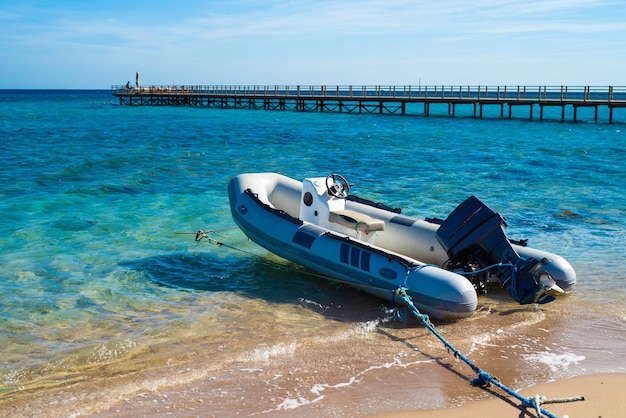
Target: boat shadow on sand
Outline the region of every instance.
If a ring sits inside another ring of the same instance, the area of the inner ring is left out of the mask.
[[[125,262],[122,266],[140,273],[155,284],[184,292],[234,293],[241,297],[252,299],[262,299],[269,303],[300,305],[331,319],[349,321],[366,321],[389,315],[392,305],[369,294],[332,280],[303,267],[270,254],[254,256],[221,257],[210,253],[171,253],[166,255],[151,257]]]

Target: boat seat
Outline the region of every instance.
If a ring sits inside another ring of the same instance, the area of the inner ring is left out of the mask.
[[[350,210],[337,210],[329,213],[329,221],[352,229],[359,232],[369,233],[371,232],[384,230],[384,221],[377,219],[375,219],[365,214]]]

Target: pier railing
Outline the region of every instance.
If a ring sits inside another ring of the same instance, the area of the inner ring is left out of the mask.
[[[382,99],[406,99],[474,100],[485,100],[508,101],[512,100],[601,102],[626,101],[626,86],[498,86],[464,85],[408,85],[404,86],[362,85],[358,86],[346,85],[227,85],[159,85],[132,87],[121,85],[113,85],[112,94],[116,96],[130,94],[227,96],[301,98]]]
[[[363,113],[379,113],[407,115],[419,114],[418,105],[423,105],[423,115],[431,115],[431,107],[447,106],[447,114],[455,118],[457,107],[470,107],[472,116],[482,118],[484,107],[499,106],[500,117],[504,117],[506,109],[510,120],[513,116],[513,108],[521,106],[529,108],[529,118],[533,120],[533,111],[538,107],[540,120],[544,119],[544,109],[548,107],[561,107],[561,121],[571,112],[573,121],[577,121],[579,108],[593,108],[593,119],[599,121],[599,114],[606,115],[609,123],[613,123],[614,109],[626,109],[626,86],[502,86],[460,85],[402,86],[284,85],[189,85],[141,86],[133,87],[127,86],[112,86],[112,94],[118,98],[121,105],[162,106],[186,106],[215,107],[227,109],[252,109]]]

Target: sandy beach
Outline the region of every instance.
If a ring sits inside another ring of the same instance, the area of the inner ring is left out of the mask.
[[[522,396],[529,397],[542,396],[548,399],[583,396],[585,400],[563,403],[541,405],[545,410],[560,418],[622,418],[626,409],[626,399],[623,395],[623,389],[626,384],[626,374],[596,374],[576,377],[533,386],[519,391]],[[524,408],[516,398],[502,396],[502,391],[494,390],[494,396],[485,400],[468,401],[464,406],[426,410],[419,409],[370,414],[354,411],[344,416],[367,416],[371,418],[471,418],[475,417],[486,418],[537,418],[546,414],[538,415],[533,407]],[[78,415],[85,416],[113,416],[120,417],[143,416],[148,417],[166,415],[175,417],[192,416],[226,416],[215,412],[215,408],[208,403],[198,403],[190,402],[190,397],[200,397],[208,393],[203,393],[202,382],[197,387],[158,396],[152,395],[127,401],[95,414]],[[290,417],[337,416],[336,400],[329,402],[321,402],[312,408],[306,408],[282,411],[272,411],[269,415]],[[258,412],[250,414],[244,405],[237,414],[245,416],[258,415]]]
[[[581,418],[614,418],[623,417],[626,412],[626,398],[623,393],[626,382],[626,374],[604,374],[598,375],[581,376],[554,382],[533,386],[519,392],[522,396],[531,397],[537,395],[544,396],[549,399],[578,396],[585,397],[583,401],[543,405],[544,409],[558,417]],[[469,403],[460,407],[432,410],[393,412],[373,415],[372,417],[381,418],[465,418],[472,417],[491,418],[514,417],[537,417],[536,411],[530,408],[519,407],[520,403],[517,399],[493,397],[495,399]]]

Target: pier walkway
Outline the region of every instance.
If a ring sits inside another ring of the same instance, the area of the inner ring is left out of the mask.
[[[524,107],[529,109],[529,119],[533,119],[534,108],[539,110],[539,120],[544,120],[544,107],[560,107],[560,120],[565,120],[566,114],[571,115],[573,121],[577,121],[579,108],[593,108],[594,120],[598,122],[599,108],[609,123],[614,123],[614,109],[626,108],[626,86],[608,86],[604,87],[584,86],[577,87],[565,86],[314,86],[226,86],[195,85],[132,87],[114,84],[111,95],[118,97],[121,105],[138,106],[188,106],[247,109],[343,112],[350,113],[380,113],[406,115],[431,115],[431,106],[442,105],[447,106],[447,115],[455,117],[459,106],[471,106],[470,111],[463,114],[483,118],[485,106],[499,106],[499,116],[513,118],[513,107]]]

